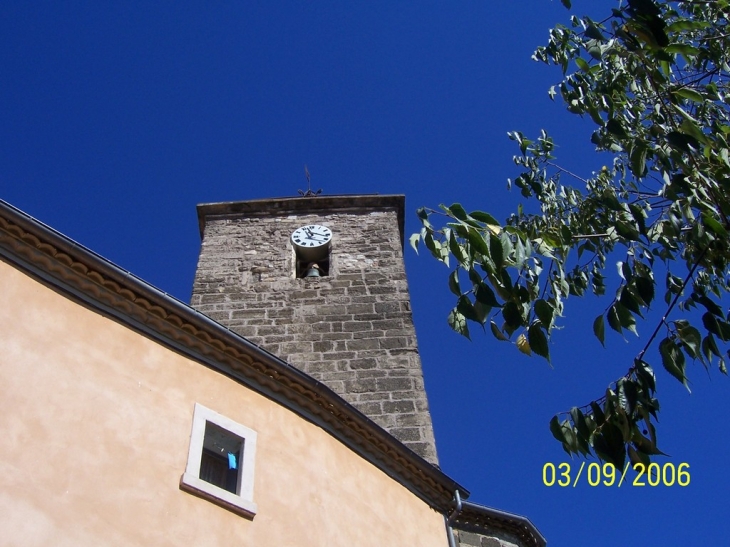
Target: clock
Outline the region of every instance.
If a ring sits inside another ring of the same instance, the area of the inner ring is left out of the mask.
[[[307,225],[298,228],[291,234],[291,240],[299,258],[309,260],[317,260],[327,256],[332,239],[332,232],[329,228],[319,225]]]

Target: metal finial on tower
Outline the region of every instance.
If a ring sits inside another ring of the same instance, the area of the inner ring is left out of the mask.
[[[315,193],[311,189],[311,178],[306,163],[304,169],[305,175],[308,185],[308,189],[305,193],[303,190],[298,190],[299,196],[308,197],[315,197],[322,193],[322,189],[318,189]]]

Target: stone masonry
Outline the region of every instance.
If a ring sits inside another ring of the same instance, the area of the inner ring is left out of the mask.
[[[461,530],[454,530],[453,535],[455,543],[458,547],[519,547],[520,543],[517,539],[498,534],[491,533],[487,535],[483,532],[469,532]]]
[[[203,313],[327,385],[331,389],[429,462],[437,464],[436,450],[413,323],[403,259],[403,229],[404,197],[370,195],[292,198],[198,205],[202,243],[191,304]],[[296,228],[310,224],[322,224],[334,231],[327,277],[296,278],[295,253],[289,237]]]

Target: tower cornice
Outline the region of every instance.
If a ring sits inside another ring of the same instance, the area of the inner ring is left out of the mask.
[[[311,197],[289,197],[227,202],[199,204],[197,207],[200,235],[203,236],[207,219],[217,217],[238,215],[242,217],[273,217],[291,214],[302,214],[322,212],[335,213],[365,213],[373,211],[396,211],[402,247],[404,240],[405,208],[405,196],[401,194],[390,194],[386,195],[374,194],[346,194],[344,195],[330,195]]]

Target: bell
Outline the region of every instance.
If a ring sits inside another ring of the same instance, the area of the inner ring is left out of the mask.
[[[319,265],[315,263],[311,263],[308,267],[308,268],[304,276],[305,278],[314,277],[321,277]]]

